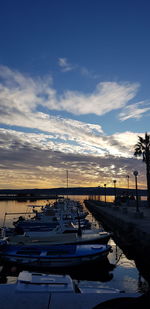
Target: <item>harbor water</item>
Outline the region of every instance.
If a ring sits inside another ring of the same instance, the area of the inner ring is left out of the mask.
[[[92,285],[96,284],[102,287],[108,287],[118,289],[123,291],[127,293],[142,293],[148,290],[148,283],[142,276],[137,268],[134,260],[130,260],[124,252],[123,248],[121,248],[114,242],[113,237],[108,241],[112,248],[112,252],[110,252],[105,262],[98,262],[91,265],[87,267],[79,267],[68,271],[68,269],[63,269],[61,272],[70,274],[72,278],[77,280],[83,283],[88,281]],[[8,227],[12,226],[14,221],[18,218],[19,214],[7,215],[6,217],[6,213],[26,213],[31,212],[28,216],[32,218],[32,209],[29,205],[45,205],[47,202],[47,200],[41,200],[32,202],[28,201],[23,202],[13,201],[0,201],[0,224],[1,228],[4,225]],[[12,283],[16,282],[17,276],[21,268],[14,266],[8,267],[1,264],[0,267],[0,283]],[[101,222],[95,220],[95,218],[89,213],[87,217],[94,226],[98,227],[102,227]],[[83,205],[83,201],[88,197],[80,196],[69,196],[69,198],[79,200]],[[53,272],[47,269],[46,272],[50,273]],[[49,200],[51,204],[55,201]]]

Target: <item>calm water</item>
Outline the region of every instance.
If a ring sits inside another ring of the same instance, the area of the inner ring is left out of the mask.
[[[108,257],[103,265],[100,262],[88,267],[88,272],[86,267],[78,268],[69,272],[73,279],[82,280],[95,281],[99,282],[101,286],[115,288],[120,289],[126,292],[139,292],[141,293],[147,290],[148,284],[140,274],[135,264],[134,260],[130,260],[126,257],[124,253],[115,243],[112,238],[108,243],[112,246],[113,252],[109,253]],[[26,202],[8,201],[0,202],[0,226],[2,226],[4,222],[5,213],[14,213],[19,212],[23,213],[30,212],[32,213],[32,208],[28,207],[28,205],[45,205],[47,201],[41,200],[42,201],[30,202]],[[16,281],[17,274],[21,269],[14,267],[4,269],[0,266],[3,272],[7,279],[7,282],[12,283]],[[5,223],[6,226],[12,226],[12,222],[16,220],[19,215],[7,215]],[[98,226],[102,226],[100,222],[95,221],[95,220],[90,213],[87,218]],[[70,196],[71,199],[76,199],[82,202],[87,197],[77,196]],[[68,272],[68,270],[64,270],[64,273]],[[52,203],[54,201],[49,201]]]

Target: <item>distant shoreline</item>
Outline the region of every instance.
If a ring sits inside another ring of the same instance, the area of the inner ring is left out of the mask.
[[[38,200],[43,200],[56,199],[60,197],[73,195],[76,196],[87,196],[93,198],[97,196],[112,196],[125,194],[129,195],[133,195],[136,196],[136,190],[132,188],[131,189],[125,188],[117,188],[109,187],[104,188],[104,187],[99,186],[97,187],[84,187],[64,188],[60,188],[38,189],[8,189],[0,190],[0,201],[7,200],[13,200],[24,201],[31,200],[29,201]],[[147,190],[138,189],[138,195],[142,197],[146,197],[147,195]]]

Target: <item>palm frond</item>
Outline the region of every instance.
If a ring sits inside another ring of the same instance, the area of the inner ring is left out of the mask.
[[[137,143],[135,146],[135,149],[134,156],[143,156],[143,161],[145,162],[149,161],[150,153],[150,137],[147,133],[146,131],[145,136],[145,138],[144,138],[140,136],[138,136],[139,141]]]

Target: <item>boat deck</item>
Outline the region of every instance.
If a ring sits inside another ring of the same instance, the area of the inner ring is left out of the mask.
[[[14,309],[18,308],[25,309],[34,309],[32,308],[41,309],[64,309],[68,308],[75,309],[91,309],[98,304],[107,300],[112,299],[118,297],[138,297],[137,294],[130,293],[126,294],[122,293],[101,293],[103,294],[93,293],[84,294],[76,293],[62,293],[38,292],[39,293],[33,292],[24,292],[16,291],[13,284],[9,284],[7,285],[0,285],[0,307],[3,309]]]

